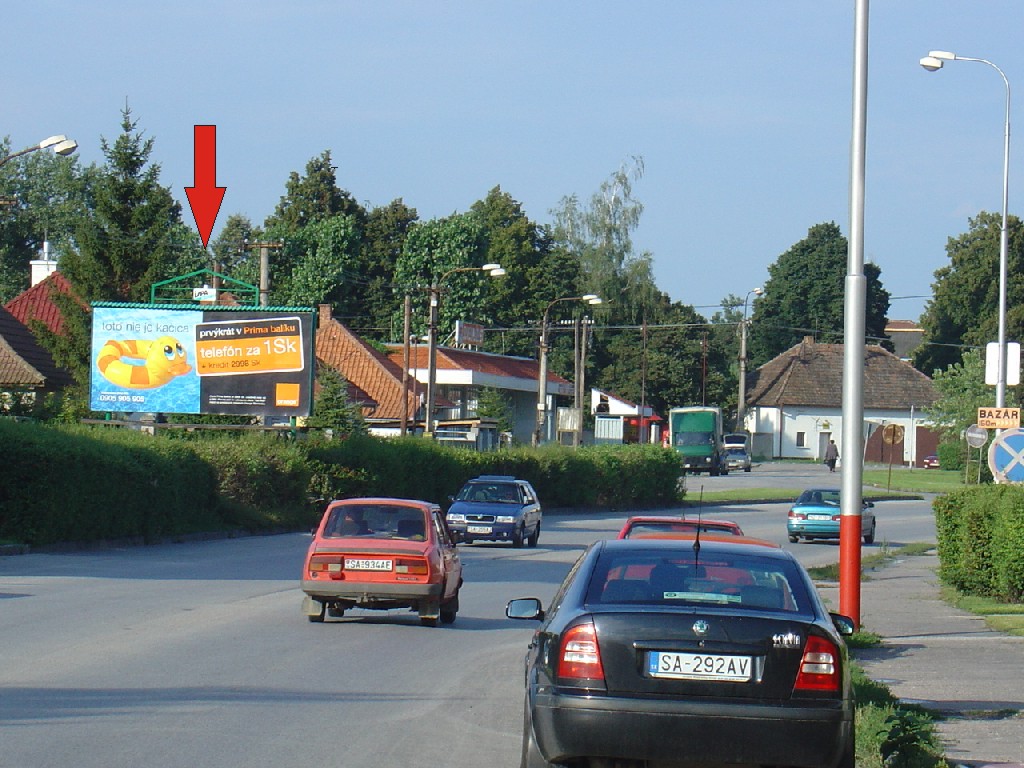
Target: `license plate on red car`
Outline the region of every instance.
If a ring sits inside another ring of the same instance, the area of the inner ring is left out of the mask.
[[[345,569],[350,570],[373,571],[392,571],[392,560],[388,559],[350,558],[345,558]]]
[[[746,656],[651,651],[648,655],[647,673],[652,677],[698,680],[713,680],[743,682],[749,681],[752,676],[752,657]]]

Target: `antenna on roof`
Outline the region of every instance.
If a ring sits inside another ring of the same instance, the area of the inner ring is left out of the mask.
[[[697,521],[697,529],[694,541],[693,547],[695,554],[699,555],[700,545],[700,535],[702,527],[702,510],[703,488],[702,484],[700,488]]]

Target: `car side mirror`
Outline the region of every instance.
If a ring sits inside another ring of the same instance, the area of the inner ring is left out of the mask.
[[[536,620],[543,620],[544,614],[541,601],[536,598],[519,598],[508,601],[505,612],[507,617],[513,619]]]
[[[864,503],[864,507],[867,508],[874,508],[875,504],[871,501],[865,501]]]
[[[842,636],[850,636],[854,634],[856,630],[855,622],[851,618],[841,614],[835,613],[830,613],[833,624]]]

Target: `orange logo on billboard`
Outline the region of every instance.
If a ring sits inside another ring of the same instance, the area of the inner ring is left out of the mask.
[[[288,383],[280,382],[275,385],[275,406],[280,407],[299,407],[300,385],[297,383]]]

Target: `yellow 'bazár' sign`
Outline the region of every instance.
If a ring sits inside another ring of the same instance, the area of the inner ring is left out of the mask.
[[[980,407],[978,410],[977,425],[982,428],[989,429],[1010,429],[1020,427],[1020,408],[996,408]]]

